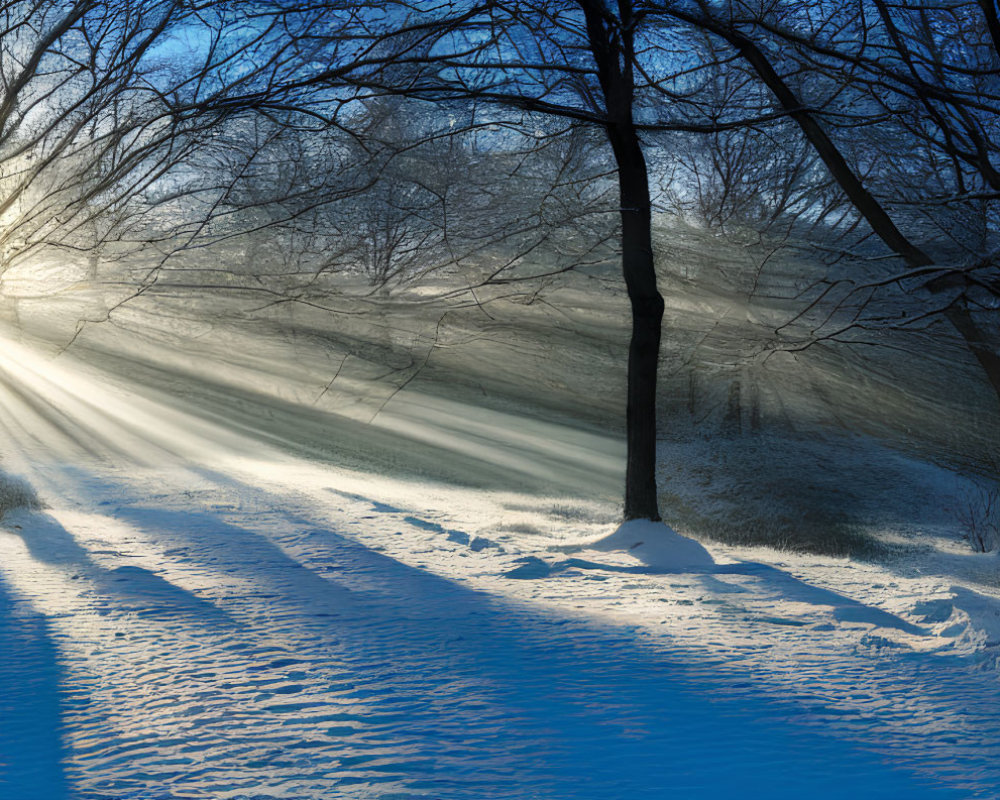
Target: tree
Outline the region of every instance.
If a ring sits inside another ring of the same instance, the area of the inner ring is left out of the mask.
[[[368,286],[367,294],[388,295],[390,289],[448,274],[452,285],[441,283],[434,295],[455,296],[488,285],[511,284],[550,277],[604,256],[600,251],[609,236],[607,171],[588,136],[574,126],[542,129],[542,119],[530,133],[476,121],[474,110],[443,107],[436,103],[396,97],[366,99],[343,127],[305,127],[248,113],[230,116],[215,131],[211,143],[201,143],[194,158],[197,175],[187,184],[189,194],[214,196],[207,218],[193,208],[170,221],[173,228],[205,224],[183,249],[229,244],[247,248],[245,257],[258,265],[245,275],[265,282],[264,264],[282,262],[288,300],[294,299],[295,283],[322,292],[326,277],[360,275]],[[534,270],[524,263],[544,252],[546,267]],[[327,289],[343,291],[344,281]]]
[[[657,287],[651,232],[650,176],[646,151],[650,137],[665,131],[700,134],[749,141],[769,126],[796,125],[860,214],[916,269],[925,266],[915,246],[903,235],[817,118],[776,68],[772,57],[747,34],[744,18],[754,13],[735,3],[728,9],[704,2],[692,4],[593,0],[557,0],[536,2],[426,5],[417,12],[404,3],[378,6],[321,2],[301,11],[264,3],[254,5],[278,33],[274,41],[261,40],[260,55],[250,55],[253,64],[270,64],[265,80],[244,83],[211,99],[205,107],[247,109],[269,114],[294,110],[323,124],[349,126],[358,104],[376,97],[401,96],[439,103],[490,104],[494,123],[525,126],[542,116],[597,127],[603,134],[616,169],[619,200],[622,269],[632,309],[627,396],[627,459],[624,517],[659,519],[656,492],[656,380],[664,302]],[[749,103],[702,95],[706,85],[720,83],[719,75],[745,85],[749,74],[766,88]],[[788,208],[788,186],[800,192],[795,175],[770,188],[778,208]],[[770,174],[776,176],[784,169],[806,171],[793,146]],[[304,56],[288,69],[268,54],[292,48]],[[734,71],[732,53],[719,55],[719,39],[745,63],[744,72]],[[835,99],[843,87],[826,80],[823,88]],[[818,26],[836,9],[820,9]]]
[[[383,6],[330,3],[313,4],[302,15],[272,6],[271,14],[282,18],[281,31],[308,30],[309,63],[263,83],[258,90],[226,95],[222,106],[264,109],[294,107],[330,123],[343,120],[346,107],[367,96],[400,95],[443,103],[474,102],[491,104],[496,123],[528,124],[540,115],[596,126],[603,132],[617,171],[621,233],[621,263],[632,311],[627,394],[627,457],[624,518],[660,519],[656,487],[656,380],[664,303],[657,287],[652,244],[649,177],[641,131],[675,127],[668,119],[647,120],[655,108],[642,97],[662,90],[656,71],[671,73],[674,55],[655,30],[643,31],[643,4],[623,1],[611,6],[599,0],[457,6],[447,3],[426,6],[417,11],[402,3]]]
[[[44,248],[87,249],[109,239],[121,239],[135,219],[143,192],[162,179],[189,154],[193,141],[181,135],[194,127],[175,120],[150,87],[162,81],[158,50],[188,14],[179,3],[131,0],[111,6],[91,0],[53,2],[25,1],[4,3],[0,10],[0,263],[4,269]]]
[[[882,0],[857,0],[850,4],[757,7],[737,0],[721,5],[700,1],[694,4],[657,3],[655,12],[716,40],[719,64],[735,56],[770,93],[774,107],[792,120],[854,209],[886,247],[901,258],[906,266],[879,279],[858,281],[848,295],[865,303],[878,288],[892,286],[917,287],[927,297],[921,309],[904,317],[918,321],[943,315],[962,337],[1000,399],[1000,369],[995,312],[1000,293],[1000,275],[990,229],[995,226],[1000,175],[994,163],[1000,153],[997,142],[1000,102],[995,80],[998,62],[995,6],[990,2],[929,4],[917,2],[889,6]],[[856,319],[837,331],[837,336],[857,326]],[[883,166],[863,169],[862,163],[877,163],[880,158]]]
[[[462,130],[514,131],[535,150],[543,150],[555,123],[599,130],[616,175],[622,268],[632,310],[627,396],[626,518],[659,518],[656,491],[656,382],[663,304],[657,285],[651,231],[650,152],[661,135],[706,136],[688,171],[696,177],[708,162],[725,212],[764,225],[784,215],[819,218],[826,212],[808,197],[818,185],[827,203],[831,178],[855,212],[907,266],[880,279],[885,286],[917,283],[940,302],[919,316],[941,314],[957,327],[1000,393],[1000,364],[982,316],[996,292],[995,259],[983,252],[977,261],[956,264],[905,229],[914,209],[935,221],[934,204],[968,209],[980,202],[982,229],[988,232],[997,194],[995,97],[989,82],[996,65],[995,9],[989,4],[888,7],[879,0],[809,5],[621,0],[537,0],[530,2],[358,4],[327,0],[302,5],[266,0],[204,0],[196,3],[148,2],[143,19],[158,20],[139,42],[149,41],[120,73],[142,76],[142,91],[115,95],[124,111],[100,117],[102,126],[143,133],[116,139],[129,155],[110,164],[148,163],[148,154],[207,145],[177,132],[234,131],[254,116],[272,128],[268,141],[292,141],[288,132],[340,137],[337,146],[365,153],[360,163],[283,193],[254,197],[247,178],[275,170],[253,150],[217,185],[194,190],[208,198],[205,220],[254,208],[261,230],[307,231],[321,219],[338,220],[355,236],[310,244],[315,253],[328,248],[326,268],[350,258],[367,262],[371,281],[384,284],[424,269],[416,260],[431,251],[430,264],[454,263],[463,254],[446,213],[455,182],[434,180],[424,158],[438,144],[460,141],[440,124],[416,130],[418,143],[389,116],[376,123],[372,111],[401,97],[460,120]],[[923,156],[953,165],[947,196],[914,198],[913,189],[926,179]],[[897,156],[895,173],[867,164],[850,137]],[[142,60],[165,30],[175,31],[158,71]],[[191,41],[188,72],[177,70],[176,43],[186,36]],[[337,204],[358,188],[364,192],[353,217]],[[789,144],[770,148],[764,165],[748,153],[785,136]],[[148,107],[159,111],[136,129],[129,114]],[[291,173],[319,160],[307,147]],[[513,281],[504,264],[484,280]],[[78,3],[74,9],[97,13],[93,3]],[[378,182],[395,170],[394,186]],[[99,47],[91,62],[105,63]],[[171,186],[161,177],[146,185]]]

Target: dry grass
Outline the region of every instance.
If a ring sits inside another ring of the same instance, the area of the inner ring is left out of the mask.
[[[37,509],[41,507],[41,503],[33,489],[23,480],[0,474],[0,520],[11,511],[22,509]]]

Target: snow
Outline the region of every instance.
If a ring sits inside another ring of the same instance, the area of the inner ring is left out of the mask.
[[[319,509],[291,492],[261,489],[218,474],[161,470],[103,475],[99,495],[90,476],[65,477],[74,508],[15,514],[7,522],[22,525],[1,539],[5,579],[22,591],[49,621],[65,675],[58,694],[67,743],[66,773],[80,797],[532,797],[662,796],[663,786],[690,796],[840,796],[845,787],[860,796],[965,797],[919,774],[924,751],[871,754],[852,739],[851,726],[886,702],[892,704],[889,722],[902,710],[944,738],[960,735],[963,726],[923,695],[927,684],[907,681],[905,700],[855,674],[845,699],[832,689],[852,672],[848,663],[811,690],[808,712],[762,686],[768,679],[754,673],[754,658],[724,659],[635,634],[633,626],[491,590],[474,581],[438,576],[442,556],[481,560],[465,570],[490,573],[510,555],[450,541],[444,529],[432,543],[424,526],[402,523],[407,509],[340,497]],[[391,556],[393,537],[423,542],[424,569]],[[355,537],[380,531],[382,545],[360,545]],[[579,581],[569,582],[571,600],[588,601]],[[719,626],[700,624],[700,635],[718,636]],[[696,579],[676,572],[671,581]]]
[[[648,566],[665,570],[686,571],[710,570],[715,563],[710,554],[700,543],[679,534],[663,523],[646,520],[632,520],[624,522],[613,534],[590,545],[589,549],[600,551],[625,551]]]
[[[117,340],[103,328],[87,332],[78,348],[51,359],[27,342],[5,340],[0,347],[0,450],[4,470],[37,491],[41,510],[23,488],[10,493],[0,537],[0,795],[18,798],[437,798],[776,797],[993,797],[1000,780],[1000,698],[997,691],[1000,615],[997,555],[974,555],[948,531],[942,500],[967,487],[954,471],[863,436],[805,435],[790,439],[665,440],[660,448],[670,488],[697,510],[673,503],[670,524],[617,520],[623,455],[617,431],[460,392],[446,395],[431,381],[372,388],[357,364],[315,405],[331,374],[285,341],[205,324],[180,349],[127,329]],[[857,477],[843,479],[824,463],[812,493],[851,507],[881,542],[907,544],[874,559],[769,548],[736,539],[694,540],[701,524],[736,529],[749,508],[787,531],[806,524],[789,494],[780,494],[810,459],[843,462]],[[865,495],[872,480],[885,490]]]

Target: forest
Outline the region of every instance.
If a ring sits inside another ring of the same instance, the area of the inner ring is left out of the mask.
[[[589,798],[996,797],[1000,768],[1000,9],[996,0],[379,0],[0,0],[0,796],[27,799],[392,798],[585,800]]]

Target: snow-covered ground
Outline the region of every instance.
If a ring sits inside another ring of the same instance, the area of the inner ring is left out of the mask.
[[[25,345],[5,340],[0,348],[0,449],[4,470],[33,486],[44,508],[10,510],[3,516],[0,549],[0,789],[8,798],[476,798],[995,797],[1000,783],[1000,697],[996,667],[1000,630],[997,555],[975,555],[944,535],[869,561],[691,541],[644,523],[615,530],[622,453],[617,435],[419,392],[415,384],[391,396],[371,426],[345,425],[320,442],[289,441],[289,409],[274,403],[259,426],[235,387],[224,406],[207,382],[183,404],[138,363],[113,375],[65,355],[52,361]],[[678,485],[708,478],[665,446],[665,467]],[[909,485],[915,492],[957,478],[925,463]],[[869,458],[896,459],[859,438],[845,444]],[[366,467],[354,437],[371,436],[374,465]],[[318,425],[302,406],[300,436]],[[888,538],[913,536],[897,519]]]
[[[787,797],[996,797],[1000,783],[1000,576],[998,555],[973,553],[960,518],[985,483],[973,471],[996,449],[998,414],[969,357],[942,331],[880,336],[881,347],[821,347],[781,353],[774,330],[796,313],[795,287],[807,265],[775,256],[761,272],[744,248],[671,229],[661,245],[667,310],[661,374],[661,507],[672,526],[618,525],[623,464],[621,411],[627,308],[616,274],[570,275],[544,292],[431,301],[432,284],[379,298],[345,280],[305,303],[273,303],[250,290],[194,291],[207,256],[177,260],[153,289],[119,306],[148,268],[139,263],[41,264],[3,274],[0,311],[13,325],[0,341],[0,469],[10,477],[0,495],[0,799],[361,798],[523,799]]]

